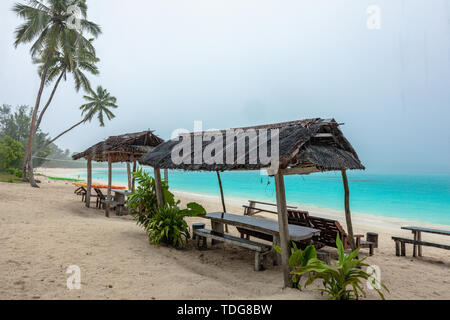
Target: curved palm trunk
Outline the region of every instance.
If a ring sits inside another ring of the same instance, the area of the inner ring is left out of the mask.
[[[354,236],[352,223],[350,207],[349,200],[350,193],[349,191],[348,180],[347,175],[345,169],[340,172],[342,173],[343,181],[345,196],[344,203],[345,201],[345,216],[346,220],[348,237],[349,237],[352,250],[356,250],[356,246]]]
[[[68,132],[72,130],[81,124],[85,122],[85,119],[82,120],[68,129],[64,131],[57,136],[35,152],[34,155],[36,155],[42,151],[50,145],[55,141]]]
[[[42,110],[39,115],[39,117],[36,123],[34,134],[35,135],[40,126],[40,124],[45,113],[53,99],[55,93],[58,87],[60,82],[64,75],[64,72],[62,72],[60,76],[58,78],[53,89],[49,98],[46,104]]]
[[[28,161],[29,177],[30,186],[38,188],[38,186],[35,181],[32,169],[32,165],[31,160],[33,143],[37,113],[39,108],[42,95],[44,87],[49,64],[50,56],[48,56],[47,59],[44,70],[41,76],[41,81],[40,86],[36,100],[36,103],[33,112],[30,127],[30,132],[27,149],[25,154],[23,167],[26,168],[26,164]],[[22,173],[22,178],[26,180],[26,173],[24,170]]]
[[[40,113],[37,121],[35,127],[33,137],[33,139],[35,135],[40,126],[40,124],[45,113],[53,99],[55,93],[63,76],[64,76],[64,72],[63,71],[57,80],[49,98],[46,104]],[[27,165],[28,165],[28,169],[30,173],[31,172],[33,168],[32,161],[30,165],[29,166],[28,164],[28,159],[26,162],[25,160],[22,169],[22,180],[24,181],[28,181],[28,179],[26,179]],[[39,150],[38,153],[40,152]]]

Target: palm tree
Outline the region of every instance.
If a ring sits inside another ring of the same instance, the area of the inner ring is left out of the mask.
[[[33,187],[37,187],[33,175],[31,168],[31,156],[33,145],[33,140],[36,124],[36,118],[40,106],[40,102],[51,61],[55,54],[59,51],[63,52],[67,57],[71,57],[70,53],[82,51],[91,53],[95,56],[95,50],[91,42],[83,36],[83,32],[89,33],[96,38],[101,32],[100,27],[96,24],[87,20],[87,9],[86,0],[46,0],[42,1],[34,0],[30,0],[28,5],[18,3],[14,5],[13,10],[17,15],[26,21],[16,29],[14,46],[34,42],[31,47],[30,52],[33,59],[40,55],[44,62],[45,61],[41,75],[41,79],[34,109],[33,110],[30,128],[30,135],[24,159],[24,168],[28,164],[30,179],[30,183]],[[68,9],[73,5],[77,6],[80,10],[81,16],[79,20],[80,31],[67,24],[67,20],[72,16]]]
[[[105,121],[105,115],[108,120],[111,120],[116,117],[110,109],[111,108],[115,109],[119,106],[116,105],[117,99],[111,95],[108,91],[100,86],[98,86],[96,92],[90,89],[90,95],[85,95],[83,98],[89,102],[79,107],[82,111],[82,116],[84,116],[82,120],[61,133],[54,138],[41,148],[34,154],[36,154],[42,151],[51,144],[65,134],[70,131],[82,124],[87,122],[91,122],[95,115],[97,117],[101,127],[105,126],[104,119]]]
[[[96,64],[99,60],[96,56],[89,52],[79,52],[76,54],[70,56],[66,56],[58,51],[50,61],[47,75],[46,84],[50,84],[56,79],[57,79],[47,102],[40,113],[35,126],[35,133],[40,126],[42,119],[52,100],[61,80],[67,80],[67,73],[72,73],[75,83],[75,88],[77,92],[82,88],[87,92],[91,92],[91,87],[89,79],[85,76],[85,70],[93,75],[98,75],[99,71]],[[38,72],[40,76],[44,69],[45,61],[40,57],[33,60],[34,64],[39,64]]]

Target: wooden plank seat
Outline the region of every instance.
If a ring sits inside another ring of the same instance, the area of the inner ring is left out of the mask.
[[[73,192],[77,195],[81,196],[81,201],[84,202],[85,202],[86,199],[87,191],[83,186],[80,186]],[[91,198],[97,198],[97,195],[95,195],[91,194]]]
[[[98,209],[103,208],[104,210],[106,206],[105,202],[106,200],[106,196],[103,193],[99,188],[94,188],[94,192],[95,191],[97,195],[96,196],[96,208]]]
[[[248,200],[249,204],[250,205],[243,205],[244,211],[244,215],[246,215],[251,216],[261,212],[265,212],[269,213],[278,214],[278,212],[276,211],[260,207],[256,207],[257,204],[265,206],[271,206],[276,208],[277,205],[273,203],[270,203],[253,200]],[[295,209],[298,207],[292,206],[287,206],[287,208],[291,209]]]
[[[313,244],[318,249],[327,246],[336,248],[336,238],[338,234],[342,240],[345,248],[346,249],[350,247],[350,239],[344,229],[338,221],[319,217],[310,216],[307,211],[289,209],[287,210],[288,216],[288,223],[290,224],[308,227],[320,230],[320,236],[314,236],[311,240],[303,241],[296,241],[297,246],[303,249],[309,244]],[[376,244],[373,242],[361,240],[365,236],[359,234],[354,235],[355,239],[356,248],[369,248],[369,255],[373,255]],[[237,228],[241,234],[241,238],[245,237],[248,241],[251,236],[264,240],[271,241],[270,235],[241,228]]]
[[[255,259],[254,270],[259,271],[263,270],[263,261],[266,255],[272,251],[270,245],[260,243],[232,236],[226,234],[222,234],[214,232],[208,229],[201,228],[201,229],[193,229],[194,238],[196,239],[196,247],[199,249],[203,248],[207,248],[207,238],[214,240],[232,244],[251,250],[255,252]]]
[[[309,216],[307,211],[288,209],[288,224],[291,224],[308,227],[312,227],[311,226],[308,221]],[[237,227],[237,230],[241,233],[241,238],[245,238],[249,240],[251,236],[260,239],[268,241],[273,242],[273,236],[271,235],[243,228]]]
[[[442,244],[411,239],[406,238],[396,237],[393,236],[392,238],[395,242],[396,249],[396,256],[406,256],[406,243],[416,245],[435,247],[443,249],[450,250],[450,245]]]
[[[308,220],[312,227],[321,231],[319,236],[313,241],[323,246],[336,247],[336,238],[338,234],[344,245],[344,249],[350,248],[350,239],[344,229],[339,222],[335,220],[317,217],[309,216]],[[356,247],[359,248],[369,248],[369,254],[373,255],[375,243],[367,241],[361,239],[365,236],[360,234],[354,235]]]

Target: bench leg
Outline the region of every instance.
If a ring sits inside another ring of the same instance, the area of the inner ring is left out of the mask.
[[[373,256],[374,252],[374,244],[369,244],[369,255],[372,256]]]
[[[203,249],[207,249],[207,239],[208,238],[197,235],[196,236],[195,242],[196,244],[196,248],[199,250]]]
[[[212,221],[211,222],[212,231],[213,231],[220,234],[224,234],[224,225],[221,223],[219,223]],[[219,243],[222,241],[214,240],[213,238],[212,243],[212,245],[216,245],[214,244]]]
[[[419,244],[418,247],[418,256],[421,257],[422,257],[422,245]],[[419,232],[421,231],[417,232],[417,240],[420,241],[421,241],[422,237],[421,236],[421,232]]]
[[[262,270],[261,265],[261,253],[257,251],[255,253],[255,263],[254,270],[256,271],[260,271]]]
[[[413,245],[413,257],[416,257],[417,255],[417,246],[415,242]],[[417,232],[413,231],[414,236],[414,240],[417,241]]]
[[[400,256],[400,244],[398,240],[395,240],[395,248],[396,256]]]
[[[401,242],[401,256],[406,256],[406,246],[405,242]]]
[[[196,245],[196,247],[199,251],[200,247],[200,237],[195,235],[194,236],[195,241]]]

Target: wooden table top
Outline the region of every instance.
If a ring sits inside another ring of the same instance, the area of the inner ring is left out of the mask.
[[[125,190],[112,189],[113,192],[125,195],[127,195],[131,193],[131,191]]]
[[[450,231],[446,230],[441,230],[437,229],[425,228],[412,226],[409,226],[405,227],[401,227],[401,229],[414,231],[425,232],[429,233],[445,235],[450,236]]]
[[[224,213],[224,219],[221,218],[222,214],[221,212],[213,212],[206,215],[203,217],[213,221],[244,228],[269,234],[279,236],[279,226],[277,221],[253,217],[227,213]],[[304,240],[320,234],[319,230],[307,227],[289,224],[288,226],[290,239],[296,241]]]

